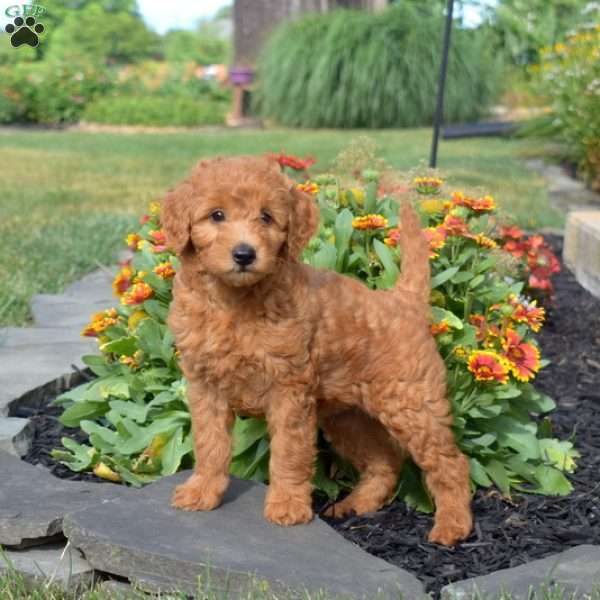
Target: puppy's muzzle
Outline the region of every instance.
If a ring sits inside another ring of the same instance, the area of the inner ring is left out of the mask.
[[[237,245],[232,251],[232,256],[235,263],[244,269],[253,263],[256,259],[256,250],[251,246],[247,244],[242,243]]]

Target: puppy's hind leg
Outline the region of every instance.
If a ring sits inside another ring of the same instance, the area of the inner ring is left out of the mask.
[[[415,462],[424,471],[426,483],[433,496],[436,507],[434,526],[429,535],[429,541],[451,546],[468,536],[472,528],[470,473],[469,463],[457,446],[450,425],[451,419],[447,414],[448,401],[444,398],[434,399],[430,402],[421,402],[420,399],[410,398],[416,402],[406,402],[406,397],[404,402],[388,402],[380,415],[380,420],[409,453]],[[415,409],[408,409],[407,405],[412,405]]]
[[[356,408],[322,418],[320,423],[326,438],[340,456],[350,461],[360,471],[360,481],[354,490],[344,499],[328,508],[324,514],[330,517],[342,517],[352,512],[360,514],[377,510],[387,502],[393,495],[404,458],[403,451],[382,425],[373,418]]]

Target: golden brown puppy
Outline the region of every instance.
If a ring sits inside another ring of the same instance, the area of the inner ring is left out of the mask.
[[[209,510],[218,506],[228,485],[234,413],[266,417],[271,440],[270,479],[264,512],[266,519],[285,526],[312,520],[311,489],[318,423],[338,453],[353,462],[362,476],[355,490],[330,510],[335,515],[376,511],[394,492],[405,451],[409,453],[424,472],[438,511],[429,540],[450,545],[468,536],[472,525],[468,461],[455,445],[446,393],[446,372],[428,326],[429,250],[412,207],[405,205],[402,210],[402,237],[403,271],[395,290],[372,291],[358,281],[332,272],[315,270],[299,261],[300,252],[317,230],[320,215],[312,197],[302,192],[280,172],[278,164],[265,158],[242,157],[202,161],[185,181],[166,196],[161,217],[169,245],[180,258],[182,267],[176,277],[169,319],[188,384],[188,398],[194,431],[196,466],[194,474],[174,492],[173,505],[186,510]]]

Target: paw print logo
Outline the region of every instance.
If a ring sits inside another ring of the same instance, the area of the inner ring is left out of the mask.
[[[12,34],[10,40],[12,46],[16,48],[22,45],[26,44],[32,47],[36,47],[39,42],[39,35],[43,33],[45,28],[41,23],[36,23],[36,19],[34,17],[30,16],[25,19],[19,16],[14,19],[13,24],[8,24],[5,26],[5,30],[8,34]]]

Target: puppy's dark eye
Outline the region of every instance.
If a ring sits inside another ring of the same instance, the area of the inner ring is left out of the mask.
[[[211,213],[210,217],[213,222],[221,222],[225,220],[225,213],[221,210],[216,210]]]
[[[266,224],[268,224],[272,223],[273,219],[271,215],[267,212],[266,211],[262,211],[261,216],[261,221]]]

